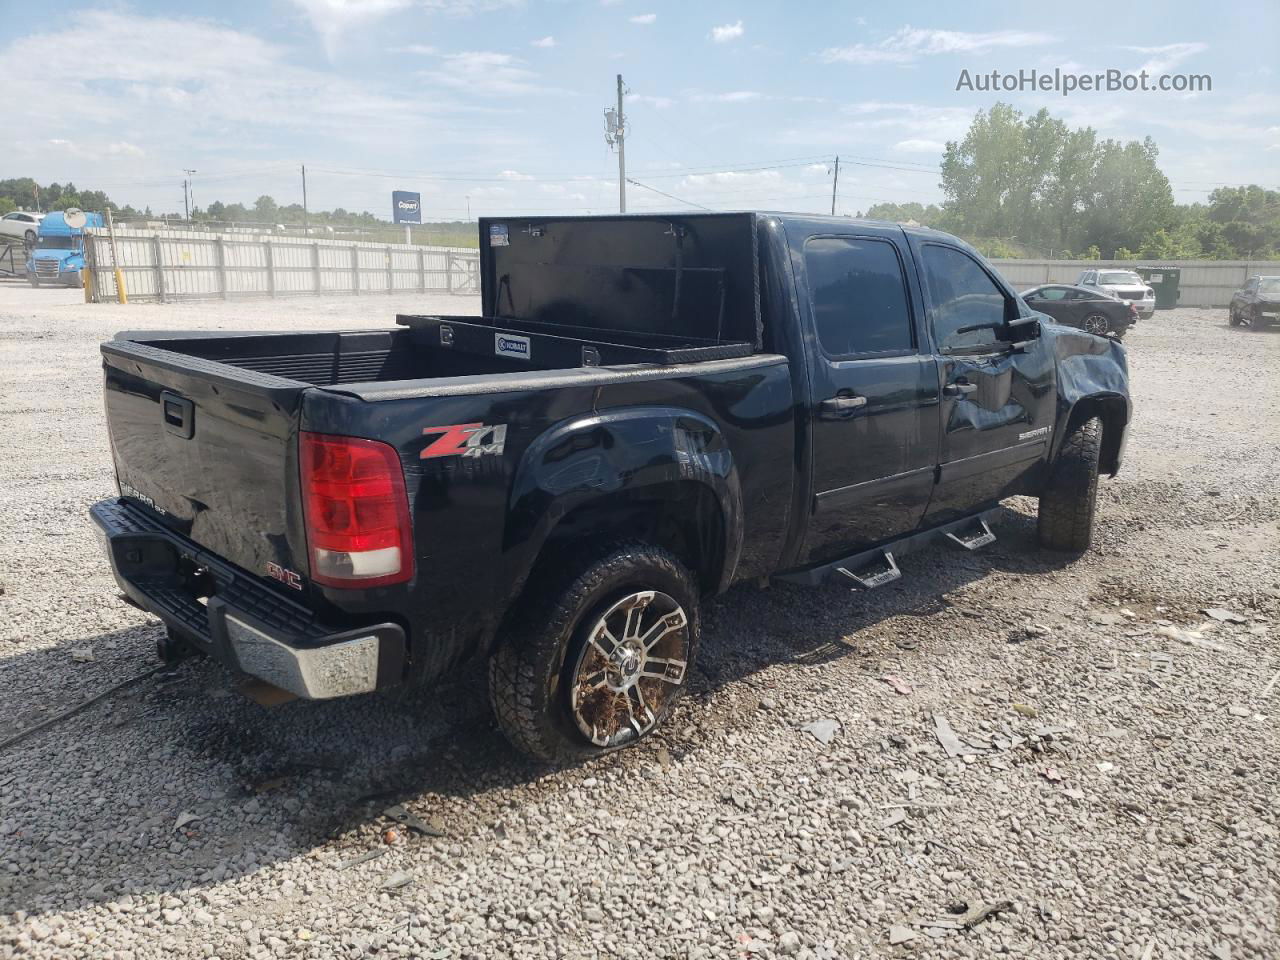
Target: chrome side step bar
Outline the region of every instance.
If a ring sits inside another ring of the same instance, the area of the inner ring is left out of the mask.
[[[901,578],[901,573],[894,560],[892,552],[882,551],[882,560],[887,566],[883,569],[865,576],[851,572],[846,566],[836,566],[836,571],[852,580],[862,589],[871,590],[897,580]]]
[[[775,575],[772,579],[817,586],[835,575],[850,580],[859,588],[871,590],[900,579],[901,573],[895,558],[945,537],[969,552],[992,543],[996,538],[989,525],[1001,508],[995,507],[924,530],[911,533],[881,545],[825,564]]]
[[[988,525],[985,519],[978,517],[976,525],[978,529],[967,531],[963,534],[947,531],[945,536],[964,549],[970,551],[977,550],[995,541],[996,537]]]

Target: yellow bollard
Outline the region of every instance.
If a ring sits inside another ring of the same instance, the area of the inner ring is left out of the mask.
[[[86,266],[81,271],[81,276],[84,293],[84,299],[86,303],[92,302],[92,279],[90,267]]]
[[[118,302],[122,304],[128,304],[128,299],[122,272],[118,267],[114,270],[118,296]]]

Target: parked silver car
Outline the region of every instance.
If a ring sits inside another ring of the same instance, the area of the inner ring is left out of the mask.
[[[1146,319],[1154,313],[1155,305],[1155,293],[1136,273],[1129,270],[1100,268],[1082,271],[1076,285],[1104,291],[1120,299],[1133,304],[1141,318]]]

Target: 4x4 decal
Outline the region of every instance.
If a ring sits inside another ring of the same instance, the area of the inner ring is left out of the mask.
[[[453,425],[423,428],[423,435],[442,434],[421,451],[420,458],[425,459],[457,455],[476,458],[487,454],[502,455],[505,446],[506,424],[488,425],[481,423],[470,423]]]

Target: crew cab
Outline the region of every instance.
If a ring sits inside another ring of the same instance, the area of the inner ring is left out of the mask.
[[[315,333],[127,333],[103,344],[107,419],[119,493],[91,508],[120,591],[167,624],[162,655],[204,654],[303,698],[339,697],[437,679],[472,658],[488,658],[491,700],[501,727],[516,746],[540,760],[559,761],[628,745],[655,729],[688,683],[699,645],[699,602],[743,580],[836,581],[871,590],[901,576],[895,556],[936,540],[959,551],[991,542],[990,514],[1009,495],[1038,496],[1040,543],[1076,553],[1089,547],[1098,474],[1120,470],[1130,412],[1124,347],[1036,315],[974,249],[947,234],[881,222],[801,215],[738,213],[481,220],[482,316],[398,316],[396,328]]]

